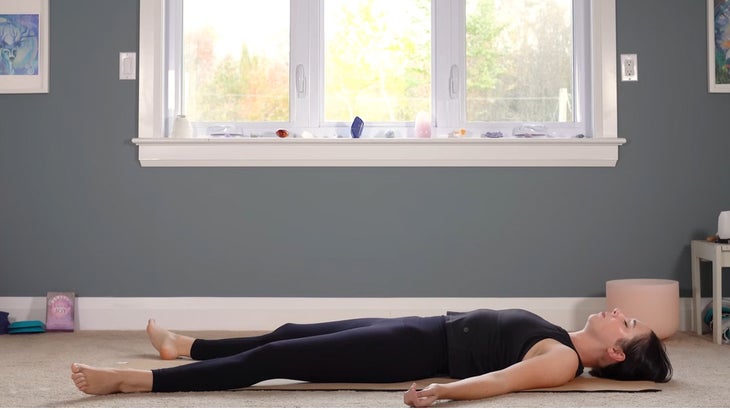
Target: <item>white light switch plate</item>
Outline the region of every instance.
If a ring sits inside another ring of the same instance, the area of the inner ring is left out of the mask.
[[[120,52],[119,57],[119,80],[136,80],[136,52]]]

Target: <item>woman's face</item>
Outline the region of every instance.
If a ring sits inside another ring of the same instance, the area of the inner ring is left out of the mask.
[[[602,312],[589,316],[586,326],[586,331],[590,332],[600,340],[604,341],[609,346],[615,346],[620,339],[631,339],[648,334],[651,330],[648,326],[634,318],[628,318],[617,308],[610,311]]]

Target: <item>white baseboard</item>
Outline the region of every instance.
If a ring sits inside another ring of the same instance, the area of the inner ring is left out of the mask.
[[[307,323],[361,317],[395,317],[413,315],[426,316],[443,314],[447,311],[466,311],[482,308],[500,309],[521,308],[529,310],[570,331],[582,328],[588,315],[606,309],[605,298],[227,298],[205,297],[142,298],[78,297],[76,308],[76,330],[142,330],[148,318],[154,318],[165,328],[177,330],[272,330],[287,322]],[[26,320],[45,320],[46,297],[0,297],[0,311],[9,311],[11,321]],[[681,298],[680,303],[680,330],[691,330],[691,298]]]

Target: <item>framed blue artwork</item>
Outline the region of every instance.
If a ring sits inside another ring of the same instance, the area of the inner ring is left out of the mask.
[[[49,0],[0,0],[0,93],[7,94],[36,93],[48,93],[49,61]]]
[[[730,0],[707,0],[708,47],[708,86],[709,92],[730,92]]]

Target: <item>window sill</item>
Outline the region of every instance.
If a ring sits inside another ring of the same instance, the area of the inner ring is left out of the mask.
[[[421,167],[614,167],[618,159],[618,148],[627,141],[621,138],[558,139],[548,138],[462,139],[302,139],[198,138],[183,139],[163,138],[134,138],[132,142],[138,146],[140,164],[144,167],[230,167],[301,166],[368,167],[372,166]]]

